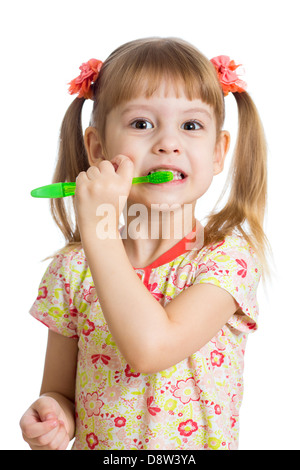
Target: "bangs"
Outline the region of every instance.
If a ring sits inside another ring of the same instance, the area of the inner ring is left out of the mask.
[[[174,62],[167,64],[165,62],[161,64],[157,62],[138,64],[138,66],[127,67],[124,71],[120,71],[120,76],[116,77],[116,81],[113,87],[113,94],[111,102],[113,107],[118,105],[125,101],[131,100],[141,96],[150,98],[159,88],[164,80],[167,84],[166,91],[166,95],[169,88],[173,88],[178,98],[182,89],[189,100],[200,98],[204,101],[204,94],[198,78],[192,73],[184,68],[181,70]]]
[[[188,100],[200,99],[214,109],[217,122],[217,127],[222,126],[224,118],[224,98],[217,75],[213,66],[209,60],[190,44],[180,39],[174,38],[149,38],[130,42],[115,50],[104,63],[95,86],[94,118],[100,117],[100,113],[106,115],[114,108],[123,103],[141,96],[149,98],[158,90],[163,80],[174,89],[178,97],[183,90]],[[166,86],[166,95],[168,90],[168,86]]]

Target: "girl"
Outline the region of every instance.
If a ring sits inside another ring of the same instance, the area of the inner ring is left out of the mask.
[[[76,181],[76,192],[73,200],[76,217],[75,226],[62,198],[52,201],[52,215],[65,236],[68,245],[54,257],[43,278],[31,314],[50,328],[40,398],[25,412],[20,423],[24,438],[32,449],[64,449],[75,435],[73,449],[234,449],[238,447],[239,413],[243,392],[243,360],[248,333],[257,329],[258,309],[256,295],[259,279],[266,265],[265,258],[267,242],[263,229],[266,194],[266,148],[264,134],[256,108],[235,70],[238,66],[225,55],[210,61],[191,45],[179,39],[150,38],[130,42],[115,50],[104,63],[94,59],[81,66],[81,75],[70,83],[70,92],[79,94],[67,111],[61,130],[60,151],[54,181]],[[195,203],[208,189],[214,176],[222,171],[230,140],[229,132],[222,130],[224,119],[224,97],[233,91],[239,110],[239,130],[231,174],[231,191],[224,209],[211,213],[204,229],[195,217]],[[174,181],[161,184],[132,185],[132,177],[145,175],[158,170],[171,170]],[[86,99],[94,100],[91,123],[82,137],[81,110]],[[119,230],[119,217],[123,211],[126,224]]]

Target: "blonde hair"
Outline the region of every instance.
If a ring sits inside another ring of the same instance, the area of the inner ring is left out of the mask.
[[[116,49],[103,64],[98,78],[93,86],[94,100],[91,122],[98,130],[105,150],[105,130],[106,116],[113,108],[142,94],[149,98],[160,85],[162,78],[168,80],[176,87],[183,87],[188,99],[200,99],[211,106],[214,111],[218,136],[222,129],[225,116],[224,96],[215,70],[211,62],[193,46],[179,38],[147,38],[129,42]],[[225,188],[220,198],[224,196],[226,188],[231,187],[227,202],[221,210],[214,210],[209,214],[205,229],[204,246],[220,242],[228,235],[234,232],[241,234],[253,248],[260,260],[265,271],[267,271],[266,252],[269,244],[263,229],[263,224],[266,205],[267,183],[267,153],[264,132],[255,104],[247,92],[233,94],[237,103],[239,118],[237,141],[233,157],[231,171]],[[89,166],[84,144],[81,120],[81,113],[85,98],[76,98],[68,108],[61,127],[59,155],[53,182],[66,181],[74,181],[80,171],[86,171]],[[73,226],[70,208],[67,209],[65,199],[52,199],[51,204],[51,211],[55,221],[61,230],[69,247],[80,243],[80,236],[77,223]]]

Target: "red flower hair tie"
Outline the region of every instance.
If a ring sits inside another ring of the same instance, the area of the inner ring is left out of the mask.
[[[103,62],[96,59],[90,59],[88,62],[84,63],[79,67],[81,71],[80,75],[69,83],[70,87],[69,88],[69,92],[71,95],[78,94],[78,98],[93,99],[93,91],[91,85],[95,82],[98,77],[100,70],[102,66]]]
[[[214,57],[211,61],[215,68],[217,72],[219,80],[223,90],[224,96],[227,96],[229,92],[236,92],[240,93],[246,91],[247,85],[244,81],[240,80],[235,70],[241,65],[236,65],[234,61],[229,58],[230,57],[223,55],[219,55],[221,56]]]

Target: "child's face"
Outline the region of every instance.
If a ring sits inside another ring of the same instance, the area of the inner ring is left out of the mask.
[[[222,171],[225,156],[229,146],[229,133],[222,131],[217,143],[217,132],[213,110],[210,106],[199,99],[189,100],[182,91],[177,99],[174,89],[165,88],[167,84],[163,82],[160,88],[149,99],[142,96],[118,106],[108,114],[106,124],[106,157],[110,160],[118,154],[126,155],[134,162],[135,172],[134,176],[140,176],[147,175],[151,170],[170,169],[176,171],[173,181],[159,185],[151,184],[133,185],[128,202],[145,204],[147,207],[151,204],[178,204],[193,203],[206,192],[212,182],[213,176]]]

